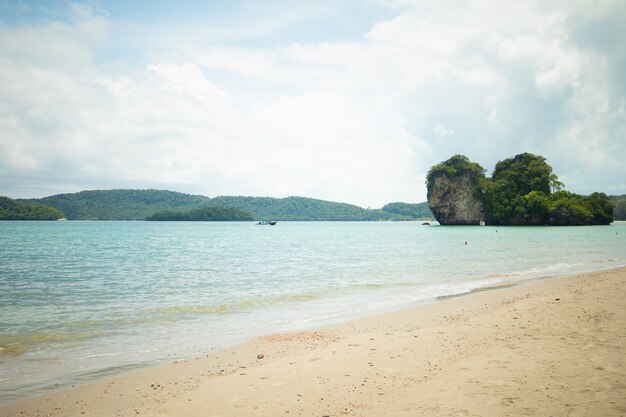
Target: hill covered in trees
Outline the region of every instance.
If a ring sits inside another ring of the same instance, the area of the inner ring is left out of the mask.
[[[56,220],[67,217],[63,213],[56,208],[41,204],[19,202],[4,196],[0,196],[0,220]]]
[[[418,206],[404,203],[391,203],[395,204],[403,204],[407,205],[405,213],[398,212],[397,206],[393,205],[389,211],[385,209],[388,205],[380,209],[365,209],[355,205],[301,197],[274,198],[268,197],[242,197],[223,196],[210,199],[209,206],[233,207],[251,213],[255,219],[278,219],[286,221],[368,221],[391,220],[413,220],[431,216],[430,211],[425,215],[415,215],[420,211],[410,206]],[[422,203],[422,210],[426,203]]]
[[[92,190],[66,194],[59,194],[39,199],[21,200],[27,202],[34,202],[48,205],[57,208],[67,215],[69,220],[145,220],[147,216],[160,211],[170,210],[174,211],[198,208],[204,205],[211,199],[207,197],[162,190],[143,190],[115,189],[113,190]]]
[[[392,214],[391,220],[399,221],[400,220],[421,220],[432,219],[433,216],[426,202],[418,203],[414,203],[394,202],[385,205],[380,209],[385,212]]]
[[[490,178],[485,176],[483,168],[462,155],[456,155],[448,160],[432,167],[427,177],[427,185],[429,192],[429,204],[438,219],[436,209],[442,205],[440,201],[431,201],[431,188],[438,184],[444,191],[439,193],[445,197],[447,210],[454,214],[462,211],[458,201],[459,191],[455,190],[457,178],[471,177],[475,180],[462,185],[461,191],[468,191],[467,195],[481,204],[485,223],[491,225],[605,225],[613,222],[614,205],[606,194],[596,192],[588,196],[584,196],[565,191],[562,184],[547,163],[544,157],[528,153],[524,153],[498,162]],[[478,214],[472,218],[472,224],[478,224]],[[455,224],[453,219],[449,222],[439,220],[443,224]]]
[[[250,214],[254,220],[278,219],[284,221],[366,221],[389,220],[413,220],[432,217],[425,203],[416,204],[398,203],[391,203],[380,209],[366,209],[354,205],[302,197],[273,198],[267,197],[223,196],[213,198],[170,191],[158,190],[94,190],[68,194],[60,194],[39,199],[21,200],[25,202],[46,204],[59,209],[71,220],[144,220],[150,216],[160,212],[186,212],[207,207],[237,209]]]

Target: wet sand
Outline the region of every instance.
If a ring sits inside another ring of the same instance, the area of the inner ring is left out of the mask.
[[[265,336],[245,345],[193,360],[169,364],[57,392],[44,396],[0,407],[0,416],[392,416],[626,416],[626,267],[581,275],[540,280],[517,286],[497,288],[312,331]]]

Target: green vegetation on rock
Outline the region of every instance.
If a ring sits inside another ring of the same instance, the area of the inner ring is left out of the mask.
[[[254,219],[250,214],[235,208],[211,207],[205,207],[203,208],[186,211],[163,211],[150,215],[145,219],[149,221],[250,221]]]
[[[470,173],[477,179],[485,178],[485,169],[480,165],[478,163],[472,162],[466,156],[457,154],[449,159],[433,166],[429,171],[427,175],[427,187],[431,188],[433,184],[434,180],[437,175],[445,175],[449,177],[456,177]]]
[[[546,224],[548,219],[549,197],[553,188],[559,188],[563,186],[552,172],[552,167],[546,163],[544,157],[528,153],[523,153],[497,163],[494,171],[490,179],[486,179],[482,182],[483,194],[483,204],[485,215],[485,220],[488,224],[501,225],[533,225]]]
[[[485,223],[491,225],[605,225],[611,223],[614,213],[614,205],[605,193],[593,193],[587,197],[562,190],[563,186],[544,157],[528,153],[523,153],[497,163],[491,178],[482,177],[479,184],[479,195],[482,205]],[[467,157],[456,155],[449,160],[436,165],[429,171],[427,182],[429,187],[440,172],[450,176],[462,175],[468,171],[478,172],[480,165],[470,162]],[[453,201],[456,196],[444,196]]]
[[[600,225],[609,224],[613,218],[613,207],[605,193],[594,193],[589,196],[583,196],[561,190],[563,186],[544,157],[528,153],[523,153],[497,163],[491,178],[483,181],[483,205],[486,224],[498,225]]]
[[[552,195],[549,205],[549,224],[554,225],[605,225],[610,223],[613,219],[613,206],[606,194],[602,193],[594,193],[589,196],[583,196],[565,191],[558,191]]]
[[[56,208],[41,204],[27,203],[19,202],[4,196],[0,196],[0,220],[57,220],[66,217],[63,213]]]

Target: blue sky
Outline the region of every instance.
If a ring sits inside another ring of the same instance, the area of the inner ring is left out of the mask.
[[[90,189],[127,188],[159,188],[206,195],[306,196],[377,207],[392,201],[420,202],[426,199],[424,179],[429,167],[459,152],[491,171],[497,161],[525,151],[544,155],[569,190],[586,194],[595,191],[626,194],[626,46],[626,30],[619,17],[626,15],[624,1],[495,1],[368,0],[358,1],[123,2],[119,1],[71,2],[0,1],[0,196],[33,197]]]

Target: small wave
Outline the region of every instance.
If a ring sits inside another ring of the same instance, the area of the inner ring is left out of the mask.
[[[320,297],[320,294],[306,293],[298,293],[294,294],[288,294],[271,297],[261,297],[254,299],[243,300],[236,303],[236,309],[246,309],[258,307],[265,307],[285,303],[308,301],[314,300]]]
[[[19,334],[0,334],[0,357],[16,357],[22,355],[27,352],[35,350],[44,345],[62,347],[69,342],[75,342],[92,338],[98,336],[100,333],[92,332],[70,333],[46,332],[37,332],[39,333]]]
[[[65,327],[78,328],[90,328],[99,327],[107,324],[105,320],[101,320],[95,319],[97,320],[90,320],[78,321],[68,322],[62,325]]]
[[[211,305],[185,305],[164,307],[145,311],[146,316],[154,316],[162,315],[166,316],[193,315],[216,314],[225,314],[262,307],[267,307],[279,304],[296,302],[311,301],[320,297],[320,294],[308,293],[299,293],[295,294],[288,294],[271,297],[262,297],[245,299],[233,301],[229,304],[221,304],[217,306]]]
[[[16,345],[0,345],[0,358],[3,356],[18,356],[22,354],[23,353],[21,348],[19,345],[15,344]]]
[[[549,265],[523,270],[510,271],[486,275],[486,279],[512,279],[535,278],[545,276],[559,275],[563,273],[567,273],[573,269],[585,265],[581,263],[557,263],[559,264]]]
[[[143,321],[139,318],[133,317],[121,317],[119,318],[111,318],[97,319],[78,321],[69,322],[61,324],[61,326],[71,328],[86,328],[109,327],[119,325],[135,324]]]
[[[78,360],[82,360],[93,359],[97,358],[115,356],[116,354],[114,353],[104,353],[100,354],[96,354],[83,357],[81,357],[75,358]]]
[[[371,284],[366,284],[356,287],[360,287],[368,289],[375,289],[384,288],[385,286],[384,284],[374,283],[369,283]]]
[[[421,284],[414,282],[393,282],[389,283],[383,283],[365,284],[365,287],[374,289],[385,288],[411,287],[413,287]]]
[[[616,259],[610,258],[612,259],[605,259],[597,260],[593,260],[592,263],[597,264],[609,263],[613,263],[622,261],[622,259]]]
[[[305,318],[301,320],[295,320],[290,323],[298,324],[301,324],[313,322],[318,322],[326,320],[333,319],[339,317],[345,316],[350,313],[349,312],[344,311],[330,314],[322,314],[309,317]]]
[[[441,295],[436,297],[437,300],[442,300],[454,298],[476,293],[489,291],[498,289],[509,288],[515,286],[515,283],[505,282],[501,282],[499,283],[483,285],[473,288],[467,290],[463,290],[459,292],[454,292],[449,294]]]
[[[221,313],[227,313],[231,310],[228,305],[222,304],[218,306],[204,306],[200,305],[182,306],[173,306],[154,309],[148,310],[149,314],[181,315],[188,314],[198,314]]]

